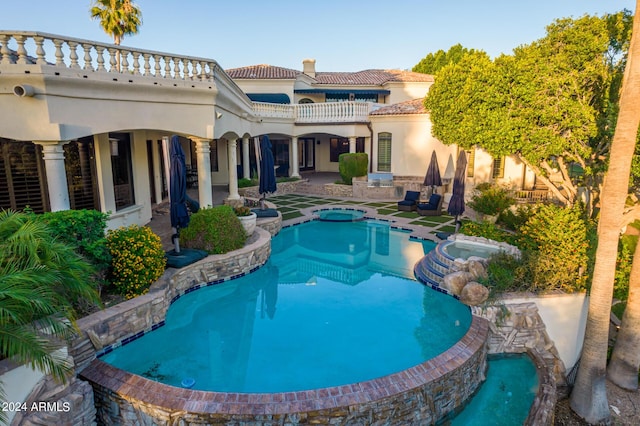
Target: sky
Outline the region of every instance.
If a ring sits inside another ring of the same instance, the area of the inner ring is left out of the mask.
[[[214,59],[225,69],[261,64],[265,64],[301,70],[303,58],[316,59],[316,72],[340,71],[344,72],[371,69],[410,69],[429,53],[447,49],[458,43],[467,48],[483,50],[493,57],[511,53],[514,48],[545,36],[545,27],[556,19],[617,12],[625,8],[634,11],[634,0],[415,0],[226,0],[133,0],[142,10],[143,22],[138,34],[124,39],[121,45],[176,54]],[[1,0],[0,29],[42,32],[109,43],[111,39],[89,15],[92,0]]]

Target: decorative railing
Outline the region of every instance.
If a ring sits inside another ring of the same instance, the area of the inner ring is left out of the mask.
[[[316,103],[308,104],[272,104],[268,103],[254,102],[254,114],[259,117],[292,119],[297,123],[327,123],[368,122],[370,112],[372,107],[372,103],[354,102]]]
[[[168,79],[212,81],[219,66],[215,60],[139,49],[45,33],[12,31],[0,31],[0,66],[12,64],[22,65],[37,64],[91,72],[134,75]]]
[[[512,197],[514,197],[517,203],[532,203],[543,202],[553,198],[551,192],[545,189],[543,190],[515,190],[511,192]]]

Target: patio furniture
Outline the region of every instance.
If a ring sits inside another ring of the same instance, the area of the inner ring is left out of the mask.
[[[420,191],[406,191],[404,199],[398,202],[398,211],[414,211],[417,209],[417,205],[420,195]]]
[[[424,216],[437,216],[442,214],[441,208],[442,208],[443,199],[442,195],[438,194],[432,194],[429,199],[428,203],[417,203],[417,211],[419,215]]]

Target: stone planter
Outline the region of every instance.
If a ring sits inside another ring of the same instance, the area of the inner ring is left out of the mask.
[[[255,229],[256,225],[257,216],[253,211],[250,215],[244,216],[238,216],[238,218],[243,226],[247,235],[247,236],[251,236],[253,233]]]
[[[485,222],[492,223],[490,224],[495,224],[498,218],[498,215],[496,215],[482,214],[482,220]]]

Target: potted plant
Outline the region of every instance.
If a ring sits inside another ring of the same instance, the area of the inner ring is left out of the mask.
[[[514,198],[510,196],[508,192],[505,188],[487,183],[483,183],[476,186],[476,191],[468,205],[471,208],[478,213],[482,215],[483,220],[495,223],[499,215],[505,210],[515,203]]]
[[[244,228],[247,236],[251,236],[255,230],[256,224],[257,216],[249,207],[245,206],[239,206],[234,208],[234,211]]]

